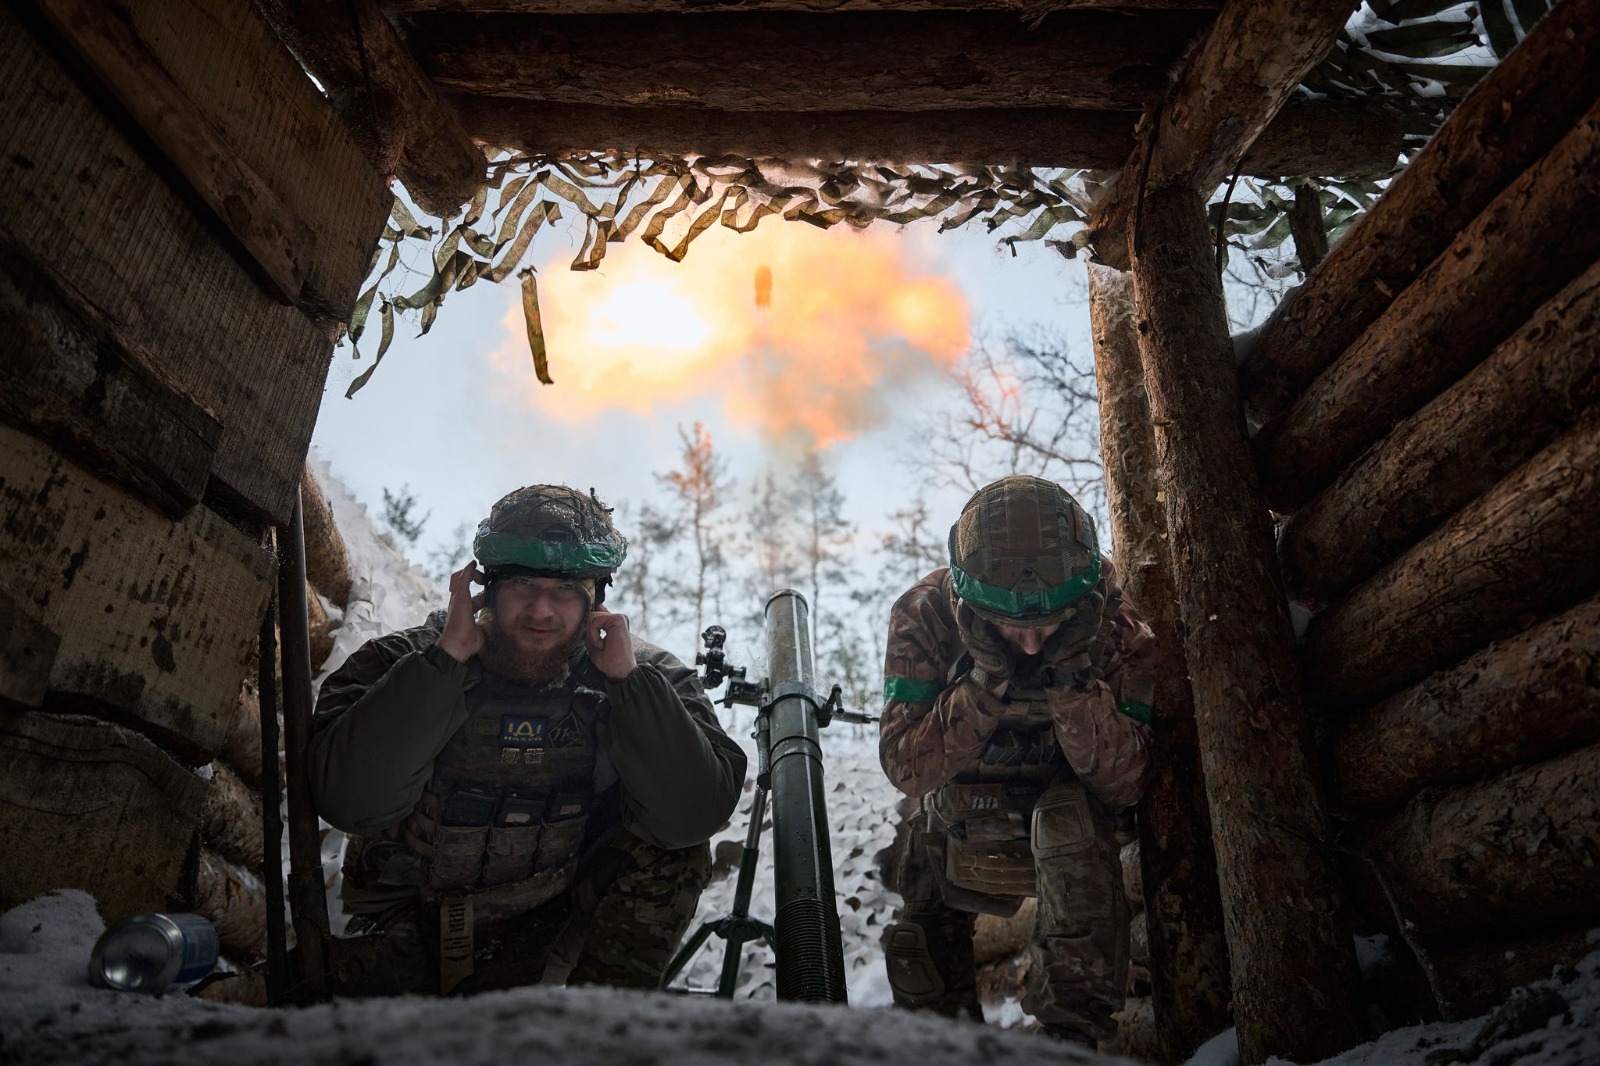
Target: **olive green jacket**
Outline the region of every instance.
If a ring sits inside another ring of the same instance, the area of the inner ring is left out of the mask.
[[[307,752],[312,802],[324,820],[348,832],[369,837],[399,823],[413,810],[431,776],[435,757],[467,719],[465,684],[482,666],[476,658],[462,664],[435,646],[440,630],[425,625],[368,641],[322,683]],[[600,742],[620,777],[624,828],[657,846],[672,849],[703,843],[727,823],[742,790],[747,762],[743,750],[723,732],[696,674],[668,652],[634,638],[638,668],[622,680],[605,682],[612,708]],[[570,664],[575,672],[587,656],[580,650]]]

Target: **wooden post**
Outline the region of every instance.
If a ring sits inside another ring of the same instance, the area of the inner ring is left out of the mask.
[[[1230,978],[1221,899],[1190,686],[1172,578],[1165,510],[1160,498],[1154,435],[1135,326],[1131,276],[1093,263],[1087,271],[1101,424],[1101,443],[1116,564],[1124,589],[1153,630],[1161,647],[1152,733],[1152,760],[1139,813],[1141,864],[1148,937],[1157,1058],[1170,1064],[1187,1060],[1201,1043],[1229,1025]]]
[[[1277,1055],[1301,1062],[1317,1061],[1355,1044],[1360,1038],[1353,943],[1343,924],[1324,843],[1326,823],[1308,719],[1301,702],[1294,641],[1270,520],[1248,453],[1223,296],[1201,196],[1186,185],[1147,190],[1131,218],[1129,235],[1140,339],[1167,515],[1167,527],[1221,882],[1241,1057],[1249,1065]]]

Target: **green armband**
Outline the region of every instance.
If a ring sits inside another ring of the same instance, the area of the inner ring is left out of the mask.
[[[1119,705],[1119,710],[1128,717],[1147,726],[1151,724],[1153,716],[1153,709],[1151,705],[1138,700],[1124,700]]]
[[[884,678],[884,697],[886,701],[917,702],[932,702],[936,699],[943,687],[936,681],[920,681],[893,676]]]

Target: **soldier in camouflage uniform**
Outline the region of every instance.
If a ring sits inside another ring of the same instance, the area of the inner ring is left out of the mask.
[[[1110,1015],[1123,1004],[1127,979],[1129,916],[1118,857],[1116,813],[1137,803],[1146,767],[1155,638],[1118,586],[1111,562],[1099,554],[1093,523],[1073,498],[1053,482],[1017,475],[984,487],[967,503],[949,536],[950,565],[925,576],[896,602],[889,625],[880,752],[885,773],[907,797],[892,874],[905,901],[903,913],[884,933],[889,977],[897,1004],[980,1020],[971,946],[976,913],[1011,916],[1026,896],[1037,896],[1037,918],[1029,948],[1023,1005],[1051,1035],[1091,1046],[1116,1032]]]
[[[632,636],[625,617],[604,609],[604,591],[627,548],[598,499],[561,486],[532,486],[497,502],[473,542],[475,560],[451,577],[449,606],[420,627],[369,641],[328,678],[321,689],[308,752],[312,797],[322,818],[352,835],[344,865],[343,901],[354,931],[382,931],[382,948],[357,987],[363,991],[464,993],[544,981],[654,987],[693,914],[710,871],[709,837],[727,822],[743,784],[746,756],[723,732],[695,674],[671,655]]]

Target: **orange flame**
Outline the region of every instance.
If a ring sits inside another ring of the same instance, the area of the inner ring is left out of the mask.
[[[532,407],[559,419],[586,420],[609,408],[644,412],[693,397],[717,394],[733,422],[757,429],[768,441],[821,450],[882,423],[903,387],[925,375],[950,369],[966,350],[970,339],[967,301],[950,277],[919,268],[913,258],[919,242],[887,230],[822,229],[770,221],[750,234],[713,229],[697,241],[683,264],[674,264],[637,241],[610,250],[600,270],[585,274],[556,269],[541,276],[545,334],[555,386],[540,388],[530,371],[520,305],[511,307],[505,319],[507,339],[495,358]],[[750,300],[753,270],[758,299]]]

